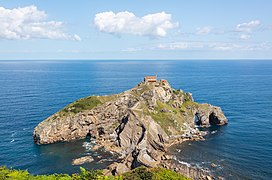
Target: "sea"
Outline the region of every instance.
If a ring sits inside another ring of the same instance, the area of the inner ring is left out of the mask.
[[[26,169],[32,174],[72,173],[79,172],[80,166],[71,166],[72,160],[81,156],[90,155],[94,157],[95,161],[81,166],[90,169],[96,169],[103,168],[115,160],[113,154],[102,149],[95,151],[91,150],[94,143],[88,138],[76,141],[46,145],[37,145],[33,142],[32,133],[35,126],[40,122],[70,103],[80,98],[91,95],[104,95],[120,93],[133,87],[143,80],[144,76],[155,75],[160,79],[167,79],[173,88],[180,89],[192,93],[195,101],[201,103],[209,103],[221,107],[229,121],[228,126],[207,128],[208,134],[203,141],[186,142],[182,144],[174,146],[170,149],[175,157],[175,161],[189,166],[209,169],[214,173],[227,179],[272,179],[272,117],[272,61],[266,60],[186,60],[182,61],[168,60],[159,61],[155,60],[91,60],[63,60],[59,61],[49,60],[45,61],[37,60],[26,61],[22,60],[15,61],[0,61],[0,165],[18,169]]]

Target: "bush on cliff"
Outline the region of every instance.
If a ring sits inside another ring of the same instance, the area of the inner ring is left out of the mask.
[[[162,168],[152,168],[140,167],[133,170],[129,172],[123,174],[119,176],[107,176],[103,175],[103,171],[101,170],[93,170],[89,171],[84,169],[85,168],[80,168],[81,170],[82,171],[78,174],[74,174],[71,176],[67,174],[63,174],[43,175],[32,175],[27,172],[29,171],[23,170],[18,170],[8,169],[5,167],[0,167],[0,180],[15,180],[13,179],[20,180],[189,180],[189,178],[187,178],[171,170],[169,170]]]
[[[189,178],[185,177],[174,171],[162,168],[147,168],[142,166],[142,167],[137,168],[129,172],[122,174],[123,180],[189,180]]]
[[[89,109],[91,109],[95,107],[100,104],[101,104],[101,102],[97,97],[93,96],[88,96],[90,97],[83,98],[76,101],[71,104],[70,104],[67,106],[62,110],[60,111],[63,113],[71,112],[76,113]]]

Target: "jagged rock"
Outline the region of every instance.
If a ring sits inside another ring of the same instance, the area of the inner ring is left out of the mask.
[[[121,154],[118,162],[111,165],[108,169],[108,173],[119,174],[136,167],[143,165],[150,167],[155,167],[160,165],[162,159],[171,159],[167,156],[161,157],[166,153],[169,146],[190,139],[202,139],[202,134],[195,127],[195,115],[198,119],[198,125],[207,126],[211,124],[222,125],[226,124],[227,120],[220,108],[215,106],[193,102],[193,98],[190,93],[186,93],[181,90],[174,90],[166,80],[149,83],[150,82],[142,82],[132,89],[119,94],[108,96],[92,96],[81,99],[71,104],[42,122],[34,129],[33,135],[34,141],[38,144],[47,144],[62,141],[68,141],[76,139],[82,139],[89,136],[97,141],[98,147],[103,147],[107,150]],[[81,162],[85,162],[83,158]]]
[[[202,126],[205,127],[212,125],[224,125],[228,123],[228,121],[221,109],[220,107],[209,105],[211,104],[204,104],[198,108],[195,113],[198,119],[197,124]]]
[[[89,156],[85,156],[80,158],[75,159],[72,161],[72,165],[80,165],[86,163],[88,163],[94,161],[93,157]]]
[[[206,176],[206,180],[212,180],[213,178],[209,176]]]
[[[167,154],[166,156],[166,154],[162,156],[162,160],[172,160],[173,159],[173,155],[169,155]]]
[[[92,151],[94,151],[98,150],[101,146],[99,145],[95,145],[92,147]]]
[[[218,166],[214,163],[211,163],[211,167],[215,168],[216,167]]]

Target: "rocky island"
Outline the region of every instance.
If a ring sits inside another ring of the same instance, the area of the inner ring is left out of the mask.
[[[167,153],[167,149],[172,145],[188,140],[196,140],[203,139],[203,133],[196,128],[196,125],[206,127],[213,125],[224,125],[228,123],[227,119],[222,111],[220,107],[194,102],[192,94],[180,90],[176,90],[171,87],[167,80],[158,80],[153,76],[148,76],[135,87],[119,94],[104,96],[91,96],[80,99],[70,104],[40,123],[34,130],[33,135],[34,141],[38,144],[46,144],[65,141],[69,141],[77,139],[83,139],[89,136],[94,139],[99,146],[116,153],[120,155],[118,160],[107,168],[105,173],[110,174],[117,175],[143,165],[147,167],[160,167],[173,168],[168,160],[172,158]]]

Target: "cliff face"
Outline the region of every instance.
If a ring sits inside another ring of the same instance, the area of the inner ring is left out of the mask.
[[[200,132],[195,128],[196,124],[201,126],[218,125],[222,125],[227,124],[227,120],[220,108],[207,104],[199,104],[193,101],[192,95],[181,90],[175,90],[171,88],[167,81],[158,81],[151,83],[146,83],[142,82],[132,89],[116,95],[106,96],[92,96],[81,99],[71,104],[42,122],[35,128],[33,133],[34,141],[39,144],[45,144],[76,139],[83,139],[88,135],[95,139],[98,144],[105,147],[108,150],[121,154],[120,159],[108,168],[109,173],[118,174],[124,172],[140,165],[144,165],[150,167],[160,166],[161,160],[165,159],[165,153],[170,145],[176,143],[189,139],[198,139],[202,137]]]

